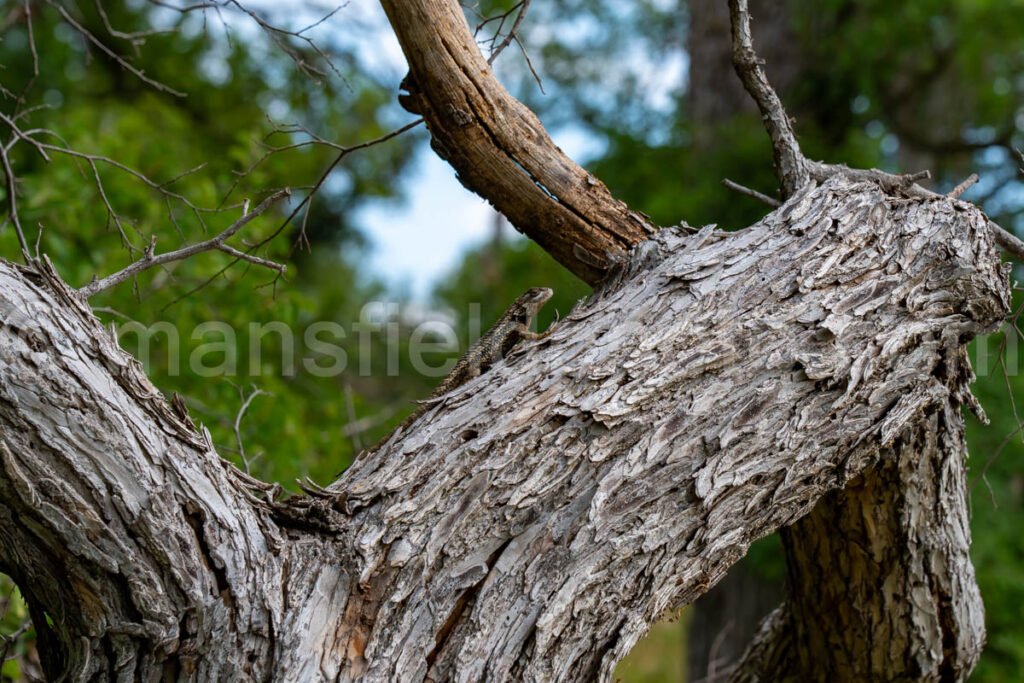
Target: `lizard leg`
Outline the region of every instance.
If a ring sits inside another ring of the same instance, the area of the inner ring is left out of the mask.
[[[517,330],[517,334],[523,339],[528,340],[538,340],[543,339],[550,335],[553,331],[553,326],[544,332],[538,333],[529,330],[527,326],[520,324]]]

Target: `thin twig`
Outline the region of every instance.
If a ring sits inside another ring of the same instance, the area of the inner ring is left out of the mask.
[[[118,272],[88,284],[78,290],[85,298],[90,298],[133,277],[155,266],[185,259],[200,253],[213,250],[220,250],[233,256],[238,260],[243,260],[284,273],[286,266],[244,253],[225,244],[227,240],[255,218],[264,213],[276,203],[291,194],[290,190],[284,189],[274,193],[249,212],[245,214],[220,234],[208,240],[173,251],[158,255],[154,253],[155,237],[144,257]]]
[[[5,147],[0,146],[0,159],[5,177],[5,184],[9,211],[8,215],[17,237],[26,264],[30,264],[33,260],[21,224],[17,206],[16,191],[16,179]]]
[[[344,388],[348,425],[351,425],[357,422],[357,415],[355,409],[352,389],[350,383],[346,380],[344,384]],[[361,452],[363,448],[360,431],[354,431],[349,434],[352,442],[355,453]]]
[[[243,396],[243,402],[236,416],[233,427],[239,454],[246,474],[251,474],[250,469],[250,463],[245,453],[241,431],[241,422],[247,410],[253,401],[257,396],[270,394],[259,389],[254,386],[252,393],[245,397],[240,387],[239,394]]]
[[[265,245],[274,239],[284,230],[320,189],[333,171],[344,158],[352,153],[390,140],[422,124],[425,120],[420,118],[379,137],[353,146],[343,148],[325,170],[300,203],[295,208],[281,223],[273,233],[263,240],[247,248],[245,252],[249,253]],[[165,310],[209,285],[236,263],[236,259],[192,289],[168,303],[162,310]]]
[[[751,197],[768,205],[774,207],[778,207],[782,204],[777,200],[756,190],[746,187],[726,178],[721,181],[722,185],[741,194]]]
[[[973,173],[951,190],[946,196],[950,198],[958,199],[971,187],[979,181],[979,177],[977,173]]]
[[[532,0],[522,0],[509,10],[509,13],[518,8],[518,13],[514,22],[509,31],[497,45],[492,50],[488,60],[488,64],[493,64],[502,51],[508,47],[514,39],[516,40],[518,33],[528,10]],[[498,31],[494,36],[500,35],[500,25]]]
[[[30,0],[25,0],[24,5],[26,16],[26,21],[28,40],[33,62],[33,79],[39,75],[39,58],[34,35]]]
[[[32,625],[31,620],[26,619],[14,632],[8,635],[0,635],[0,644],[2,644],[2,648],[0,648],[0,666],[7,660],[7,656],[11,646],[15,644],[21,637],[31,629]]]
[[[165,92],[183,98],[187,96],[184,92],[178,91],[162,83],[147,76],[140,70],[119,55],[110,48],[70,15],[62,5],[51,0],[45,0],[50,6],[54,7],[69,24],[86,39],[116,62],[123,68],[131,73],[137,78],[159,91]]]
[[[762,115],[763,121],[772,143],[774,162],[784,194],[787,198],[811,180],[806,159],[802,153],[790,120],[778,95],[768,81],[762,66],[763,62],[754,51],[750,26],[750,16],[747,0],[729,0],[730,15],[732,28],[732,57],[735,69],[748,93],[754,98]]]

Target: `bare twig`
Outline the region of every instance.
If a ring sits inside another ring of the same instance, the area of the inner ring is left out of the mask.
[[[741,194],[751,197],[768,205],[773,207],[777,207],[781,205],[779,201],[758,191],[739,184],[729,179],[722,179],[721,184],[726,187]]]
[[[146,38],[150,36],[167,34],[172,32],[172,29],[153,29],[145,31],[131,32],[123,32],[114,28],[103,5],[103,0],[95,0],[95,6],[105,28],[110,35],[130,42],[138,55],[140,45],[144,44]]]
[[[26,633],[32,628],[32,621],[26,618],[25,621],[12,633],[8,635],[0,635],[0,666],[7,660],[8,652],[13,645]]]
[[[73,17],[67,11],[62,5],[52,0],[44,0],[51,6],[79,33],[87,40],[111,58],[123,68],[131,73],[137,78],[157,90],[181,97],[186,97],[185,93],[174,89],[161,82],[151,78],[122,57],[100,40]]]
[[[246,474],[251,474],[250,469],[250,462],[246,455],[241,434],[241,422],[247,410],[255,398],[262,395],[271,395],[259,389],[254,386],[252,391],[247,398],[239,387],[239,392],[243,399],[243,402],[236,416],[233,427],[239,454]]]
[[[501,28],[504,23],[504,19],[513,11],[518,9],[518,13],[514,22],[509,31],[492,50],[488,60],[488,64],[493,64],[502,51],[508,47],[514,40],[518,40],[518,32],[526,15],[532,0],[521,0],[502,17],[501,23],[495,35],[495,40],[500,34]]]
[[[35,41],[32,18],[31,7],[31,1],[25,0],[24,5],[26,16],[26,25],[29,45],[32,57],[33,67],[33,79],[39,75],[39,58],[37,48]],[[31,85],[30,81],[30,85],[26,87],[26,91]]]
[[[275,231],[265,239],[245,249],[247,254],[265,245],[277,237],[309,203],[326,181],[330,175],[346,156],[352,153],[390,140],[422,124],[424,120],[420,118],[377,138],[351,146],[342,148],[299,204],[281,223]],[[236,259],[192,289],[167,304],[164,309],[170,307],[207,286],[237,262]]]
[[[348,422],[346,426],[355,424],[357,420],[352,389],[349,382],[345,380],[344,389],[346,407]],[[348,434],[351,438],[354,451],[358,453],[363,450],[361,435],[360,431],[356,430]]]
[[[224,0],[224,4],[232,6],[251,18],[277,47],[290,57],[298,69],[317,80],[327,78],[327,73],[313,65],[300,53],[293,46],[289,45],[286,39],[290,38],[301,41],[318,56],[322,59],[329,69],[340,79],[347,84],[347,80],[334,63],[330,56],[318,45],[304,33],[314,28],[329,19],[345,5],[338,6],[318,21],[299,31],[286,30],[272,24],[258,12],[243,5],[237,0]]]
[[[754,98],[762,115],[763,121],[772,143],[775,167],[785,196],[789,196],[805,185],[810,179],[806,158],[802,154],[791,122],[779,97],[768,81],[759,58],[753,48],[750,25],[750,17],[747,0],[729,0],[732,29],[732,47],[734,67],[748,93]]]
[[[994,222],[990,220],[989,227],[992,231],[995,242],[1008,253],[1019,259],[1024,259],[1024,241],[1006,230]]]
[[[249,212],[245,214],[220,234],[208,240],[159,255],[155,254],[155,236],[142,259],[138,260],[119,272],[92,282],[78,290],[84,297],[88,298],[117,285],[155,266],[185,259],[200,253],[213,250],[218,250],[234,256],[236,260],[243,260],[284,273],[286,266],[242,252],[227,245],[226,241],[252,220],[265,212],[280,200],[291,195],[290,189],[283,189],[274,193]]]
[[[979,177],[976,173],[972,173],[971,175],[951,190],[946,196],[950,198],[959,198],[971,187],[979,181]]]
[[[33,261],[20,221],[17,204],[16,191],[16,179],[9,158],[6,147],[0,146],[0,158],[5,178],[5,184],[8,206],[8,217],[15,231],[23,257],[28,264]]]

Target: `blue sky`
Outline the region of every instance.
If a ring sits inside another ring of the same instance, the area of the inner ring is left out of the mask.
[[[413,171],[404,177],[408,202],[379,202],[364,206],[358,213],[358,222],[371,241],[371,267],[395,288],[407,288],[418,300],[427,296],[433,284],[456,266],[466,248],[489,236],[495,212],[483,199],[465,189],[458,181],[451,167],[428,148],[419,151]],[[581,158],[593,152],[597,142],[579,131],[563,130],[553,135],[557,144],[571,156]]]

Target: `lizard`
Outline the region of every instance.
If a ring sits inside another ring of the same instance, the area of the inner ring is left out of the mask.
[[[553,293],[550,288],[532,288],[516,299],[500,318],[469,348],[464,356],[458,360],[449,373],[425,400],[419,402],[419,407],[402,421],[398,426],[371,448],[359,456],[375,452],[395,434],[404,430],[447,394],[487,371],[494,363],[503,358],[522,340],[541,340],[551,333],[551,329],[543,333],[537,333],[530,330],[529,325],[538,312],[551,297]]]

